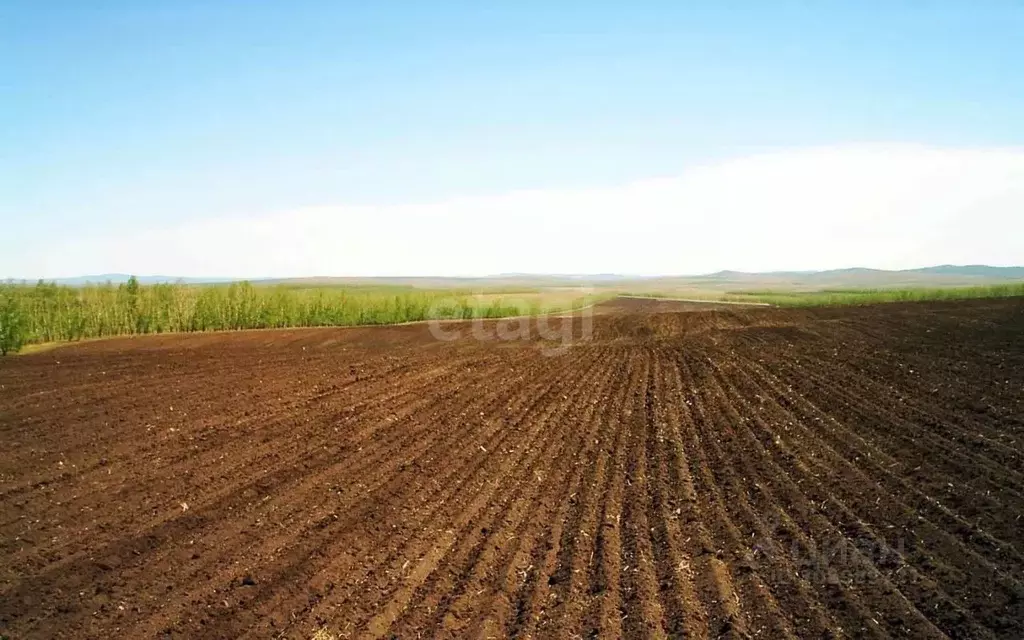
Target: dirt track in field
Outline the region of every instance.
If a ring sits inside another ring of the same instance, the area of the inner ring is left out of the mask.
[[[87,343],[0,361],[0,633],[12,638],[213,637],[481,637],[1024,637],[1024,300],[803,310],[733,308],[672,313],[624,300],[592,320],[592,339],[564,347],[535,335],[521,340],[435,340],[426,327],[294,330],[136,338]]]

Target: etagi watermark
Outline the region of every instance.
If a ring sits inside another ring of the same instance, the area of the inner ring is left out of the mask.
[[[593,340],[594,305],[591,288],[574,288],[569,297],[558,296],[556,302],[540,302],[523,297],[499,296],[481,294],[474,296],[467,302],[466,298],[443,298],[434,302],[429,309],[430,320],[427,324],[431,334],[436,340],[448,342],[468,339],[483,342],[533,342],[546,355],[558,355],[576,344]],[[520,314],[509,316],[502,312]],[[472,313],[472,318],[463,319]]]

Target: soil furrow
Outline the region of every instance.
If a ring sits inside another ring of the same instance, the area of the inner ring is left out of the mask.
[[[502,339],[494,321],[443,342],[424,326],[147,336],[89,342],[0,361],[0,636],[13,638],[458,637],[694,637],[905,637],[1018,638],[1024,635],[1024,299],[1014,299],[810,309],[746,308],[624,298],[595,308],[594,319],[557,318]],[[571,344],[552,338],[561,329],[574,331]]]

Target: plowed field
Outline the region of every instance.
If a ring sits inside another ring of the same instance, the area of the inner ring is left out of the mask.
[[[1024,637],[1024,300],[1015,300],[803,310],[729,308],[647,312],[624,301],[592,319],[592,338],[563,345],[532,334],[514,339],[436,341],[425,326],[267,331],[104,340],[0,360],[0,633],[11,638],[458,637]]]

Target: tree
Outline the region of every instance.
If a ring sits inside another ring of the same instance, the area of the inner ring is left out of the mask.
[[[128,279],[124,286],[127,295],[128,315],[129,323],[132,331],[139,334],[147,333],[148,324],[142,314],[140,308],[140,285],[136,276],[131,275]]]
[[[26,322],[17,292],[13,286],[0,286],[0,355],[5,355],[9,352],[17,352],[25,342]]]
[[[140,286],[137,278],[132,274],[128,279],[126,283],[126,289],[128,294],[130,298],[135,299],[138,295]]]

